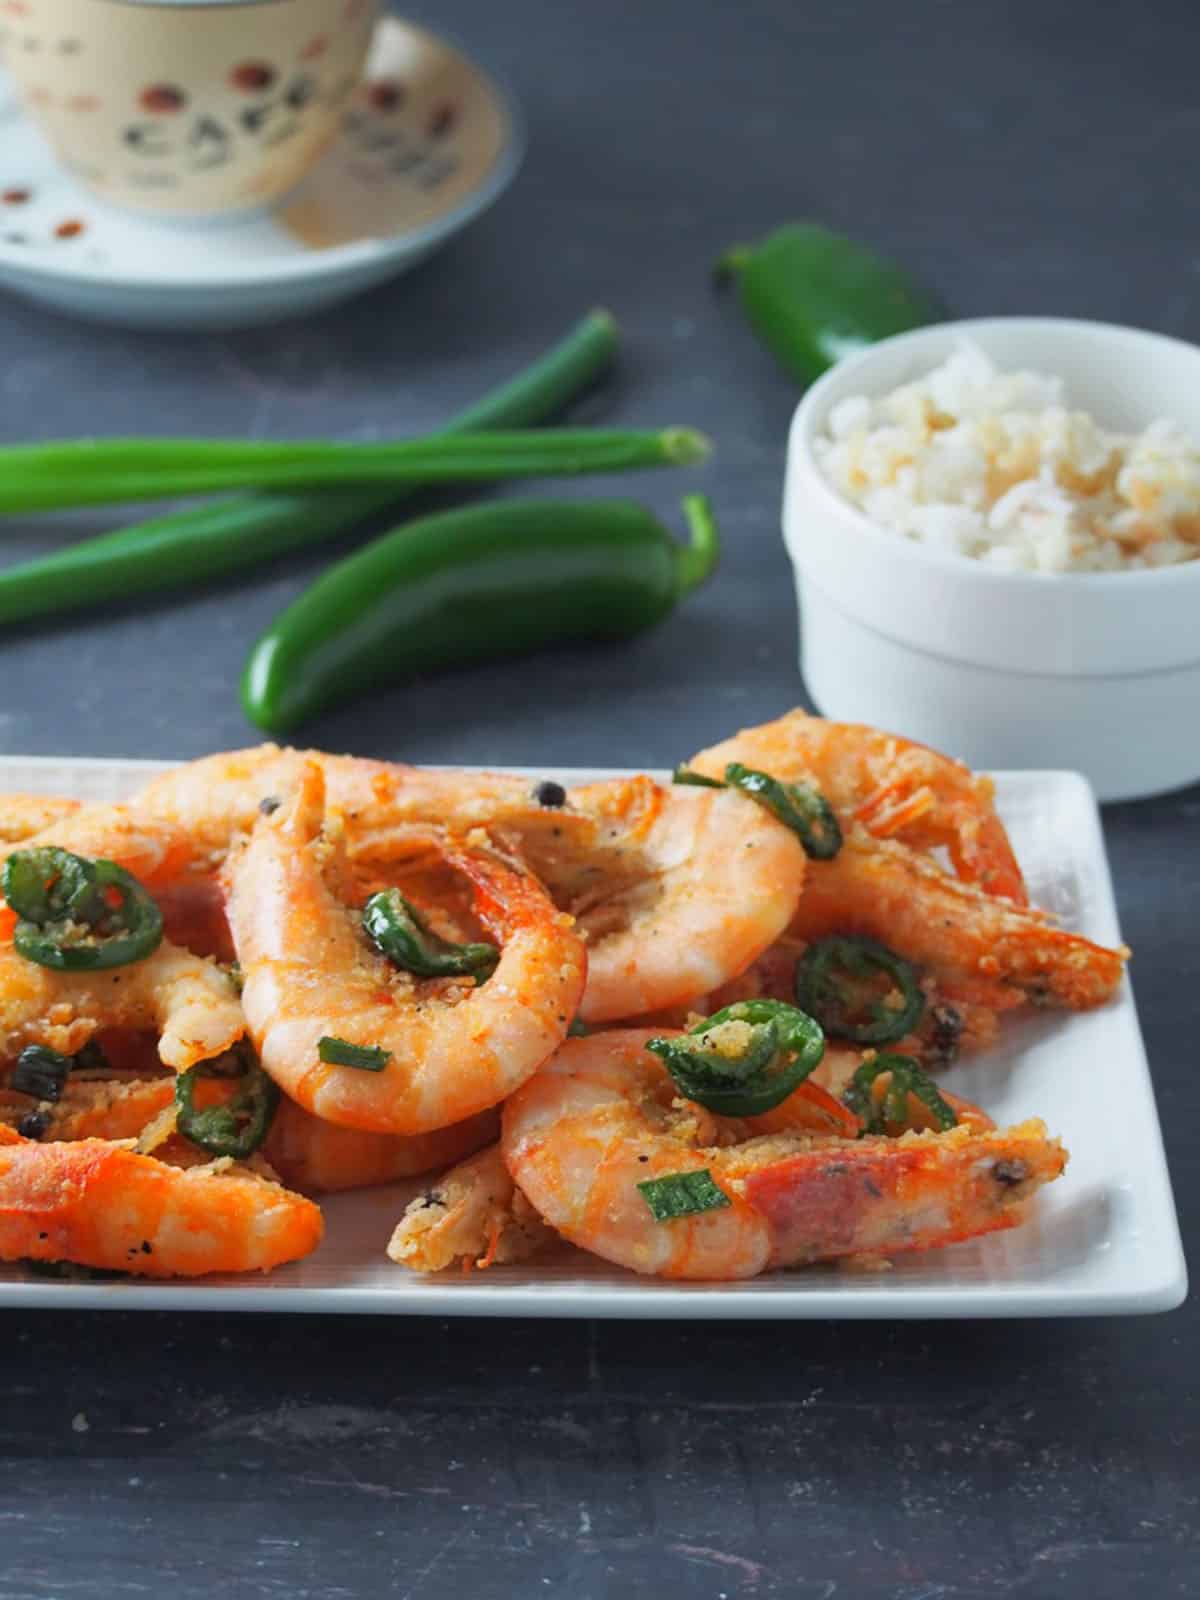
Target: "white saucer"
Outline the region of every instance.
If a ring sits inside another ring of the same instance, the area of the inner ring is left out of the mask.
[[[211,224],[163,222],[112,210],[65,175],[5,84],[0,80],[0,287],[72,314],[132,326],[184,329],[245,327],[321,309],[411,267],[482,212],[513,180],[525,143],[519,113],[506,91],[451,46],[410,23],[388,17],[378,27],[363,82],[335,145],[299,188],[266,214]]]

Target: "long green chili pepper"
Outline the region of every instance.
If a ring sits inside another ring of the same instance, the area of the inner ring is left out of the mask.
[[[144,959],[156,949],[164,933],[161,912],[144,887],[127,871],[109,860],[89,860],[52,845],[14,852],[5,862],[0,882],[6,902],[19,918],[12,938],[18,954],[37,964],[61,970],[89,970],[113,968]]]
[[[418,484],[491,482],[522,478],[611,472],[696,463],[709,454],[709,442],[692,428],[672,427],[660,431],[557,429],[455,434],[383,443],[352,443],[321,441],[118,439],[0,448],[0,514],[212,493],[235,488],[334,489],[386,483],[394,492]]]
[[[282,553],[323,542],[392,507],[409,492],[377,488],[307,494],[274,492],[237,496],[172,513],[73,544],[53,554],[0,571],[0,623],[32,619],[184,584],[196,584],[268,562]],[[608,311],[589,312],[561,341],[525,370],[452,420],[444,433],[522,428],[547,421],[598,379],[612,365],[618,342],[617,325]]]
[[[890,1043],[902,1038],[918,1025],[926,1003],[914,967],[890,949],[864,936],[838,935],[811,943],[797,962],[794,979],[796,1002],[818,1019],[829,1034],[864,1044]],[[881,977],[888,979],[887,993],[863,992],[864,986]]]
[[[364,930],[380,952],[399,967],[421,977],[470,976],[482,983],[496,967],[500,954],[498,947],[484,942],[456,944],[442,939],[430,929],[424,919],[398,889],[392,888],[370,896],[363,909],[362,918]]]
[[[805,386],[843,357],[893,334],[941,320],[946,313],[940,302],[895,265],[858,242],[808,222],[784,225],[756,244],[731,248],[718,264],[718,279],[735,281],[740,301],[753,329],[792,377]]]
[[[865,1133],[884,1134],[888,1123],[906,1126],[910,1123],[907,1100],[910,1094],[922,1102],[932,1114],[938,1128],[944,1131],[958,1125],[957,1115],[916,1060],[907,1056],[889,1053],[880,1053],[864,1061],[855,1072],[843,1096],[846,1105],[862,1119]],[[874,1081],[884,1073],[890,1074],[890,1082],[882,1098],[878,1101],[872,1092]]]
[[[176,1127],[182,1135],[212,1155],[246,1159],[260,1148],[268,1133],[279,1103],[279,1089],[247,1051],[243,1056],[240,1086],[229,1099],[217,1105],[198,1110],[194,1105],[195,1087],[198,1078],[228,1077],[220,1064],[201,1062],[177,1076],[175,1085]]]
[[[518,654],[559,641],[623,637],[655,624],[712,572],[717,560],[720,540],[707,500],[693,495],[682,502],[691,542],[681,546],[652,514],[632,502],[509,501],[444,513],[401,526],[331,567],[270,625],[251,650],[240,685],[246,717],[265,730],[282,733],[341,700],[451,665]]]
[[[759,803],[799,837],[806,853],[811,859],[828,860],[837,855],[843,843],[842,831],[829,802],[817,789],[807,783],[784,783],[761,771],[748,768],[740,763],[729,763],[724,770],[727,782]]]
[[[721,1114],[736,1117],[757,1115],[781,1103],[809,1076],[824,1056],[824,1035],[815,1019],[785,1002],[761,999],[737,1002],[716,1012],[681,1036],[651,1038],[645,1047],[661,1058],[683,1096]]]

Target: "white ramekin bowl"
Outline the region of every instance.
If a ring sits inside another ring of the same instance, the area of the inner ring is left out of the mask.
[[[1073,320],[1011,317],[947,323],[890,338],[838,364],[810,389],[795,413],[789,443],[783,514],[785,540],[795,569],[800,616],[801,668],[817,708],[832,719],[870,723],[925,742],[983,768],[1073,768],[1087,775],[1102,800],[1137,799],[1200,780],[1200,561],[1154,571],[1053,575],[995,572],[975,561],[922,546],[878,525],[842,498],[823,476],[812,449],[834,405],[853,394],[882,394],[943,362],[962,338],[972,339],[1004,369],[1030,368],[1063,377],[1070,407],[1091,412],[1103,426],[1133,433],[1158,417],[1172,417],[1200,439],[1200,347],[1132,328]]]

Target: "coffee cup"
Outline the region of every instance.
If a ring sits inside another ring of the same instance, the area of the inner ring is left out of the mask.
[[[5,0],[0,6],[0,62],[64,167],[102,199],[121,207],[169,218],[217,219],[266,207],[297,185],[337,134],[343,111],[359,83],[380,0]]]

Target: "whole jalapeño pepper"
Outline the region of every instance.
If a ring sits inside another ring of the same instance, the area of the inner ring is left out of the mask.
[[[245,714],[257,726],[278,734],[345,699],[451,665],[511,656],[559,641],[626,637],[658,622],[712,572],[718,558],[718,534],[707,499],[691,495],[682,502],[690,541],[681,545],[650,512],[632,502],[511,501],[442,513],[401,526],[334,565],[277,618],[252,648],[240,689]]]
[[[938,300],[893,263],[855,241],[811,222],[784,225],[756,244],[733,247],[718,262],[717,280],[733,282],[752,328],[785,369],[803,386],[812,382],[844,356],[892,335],[944,319],[945,312]]]

